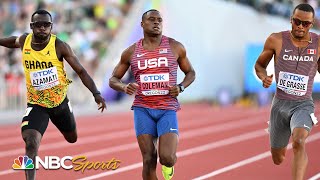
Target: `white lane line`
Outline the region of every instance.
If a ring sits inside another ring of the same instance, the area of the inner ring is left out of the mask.
[[[263,130],[257,130],[255,131],[254,131],[229,138],[214,142],[196,147],[177,152],[177,156],[180,157],[186,156],[202,152],[213,149],[218,148],[232,144],[237,143],[251,139],[252,139],[266,135],[265,131]],[[135,163],[128,166],[122,167],[114,171],[109,171],[91,176],[79,179],[77,180],[90,180],[99,178],[112,175],[142,167],[142,162],[137,162],[139,163]]]
[[[235,129],[248,126],[251,125],[257,124],[261,122],[262,121],[256,118],[251,118],[249,119],[244,119],[239,121],[233,122],[223,123],[225,124],[214,125],[202,128],[186,131],[183,133],[181,133],[181,138],[185,138],[182,136],[186,136],[186,138],[192,137],[196,135],[198,136],[203,135],[210,133],[218,132]],[[126,130],[114,132],[106,134],[102,134],[85,137],[79,138],[77,142],[74,145],[74,146],[91,143],[95,143],[99,141],[102,141],[109,140],[134,136],[134,131],[131,127],[129,130]],[[59,149],[63,147],[70,146],[70,144],[65,141],[58,141],[60,142],[50,143],[40,145],[40,151],[55,149]],[[24,153],[24,148],[18,148],[16,149],[12,149],[0,152],[0,158],[3,157],[13,155],[20,155]]]
[[[317,174],[307,180],[316,180],[320,179],[320,173]]]
[[[230,165],[220,169],[216,170],[212,172],[199,177],[192,179],[195,180],[202,180],[213,177],[217,175],[221,174],[234,169],[244,166],[257,161],[268,157],[272,155],[271,154],[268,150],[267,152],[262,153],[247,159],[241,161]],[[320,133],[317,133],[311,136],[307,139],[307,143],[310,142],[320,139]],[[290,149],[292,148],[292,144],[291,143],[288,145],[288,149]]]
[[[84,135],[89,134],[95,132],[106,132],[109,130],[115,130],[117,129],[118,131],[122,130],[116,127],[122,127],[125,123],[120,124],[104,127],[106,126],[96,126],[96,125],[88,127],[82,128],[78,128],[78,132],[81,132],[81,135]],[[201,118],[196,121],[192,121],[187,119],[187,121],[184,121],[183,127],[182,125],[179,129],[183,129],[191,127],[195,125],[199,126],[205,124],[212,123],[211,119],[209,118]],[[0,138],[0,145],[18,144],[23,143],[22,137],[20,135],[20,131],[18,132],[19,136],[14,135],[13,137]],[[57,134],[58,130],[54,129],[49,130],[51,131],[46,131],[45,136],[44,134],[45,140],[59,139],[57,138],[61,139],[62,136],[57,136]],[[231,116],[232,117],[226,117],[227,120],[222,121],[224,122],[235,122],[240,121],[236,118]],[[252,116],[253,117],[257,114],[259,113],[255,112],[255,114],[249,113],[248,112],[248,116]],[[222,122],[217,120],[216,120],[215,122]],[[125,128],[128,129],[132,129],[129,127]],[[244,118],[239,119],[243,121]],[[220,124],[215,124],[218,125]]]
[[[225,131],[229,131],[230,130],[244,127],[261,123],[261,120],[254,118],[249,118],[251,119],[246,119],[235,122],[231,122],[222,124],[205,127],[187,131],[182,133],[180,139],[186,139],[204,135]],[[82,154],[73,155],[71,156],[85,155],[88,157],[92,157],[101,155],[105,155],[111,153],[123,151],[127,151],[138,147],[137,142],[132,143],[106,148],[108,149],[101,149],[80,153]],[[130,130],[121,132],[119,136],[119,132],[114,134],[112,133],[104,135],[85,137],[78,140],[82,140],[76,144],[78,145],[81,141],[81,144],[86,144],[94,142],[97,142],[96,139],[102,140],[111,139],[115,139],[117,138],[131,136],[133,133],[133,131],[131,135]],[[63,141],[62,142],[47,144],[40,146],[40,151],[53,149],[57,149],[69,145]],[[14,149],[10,151],[0,152],[0,157],[12,155],[20,155],[24,153],[24,149]],[[0,171],[0,175],[12,173],[18,171],[13,171],[3,170],[5,171]]]
[[[110,133],[101,135],[97,135],[86,137],[79,138],[79,139],[75,145],[79,145],[91,143],[95,143],[98,141],[102,141],[109,140],[113,139],[127,137],[132,136],[134,135],[134,131],[132,128],[131,130],[127,130],[115,132]],[[59,141],[59,142],[40,145],[40,151],[56,149],[60,149],[67,146],[70,146],[70,144],[65,141]],[[0,158],[12,155],[19,155],[24,154],[25,150],[24,148],[16,148],[18,149],[13,149],[5,151],[0,152]]]

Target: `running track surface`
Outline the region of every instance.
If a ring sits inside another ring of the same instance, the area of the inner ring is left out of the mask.
[[[284,180],[291,179],[290,167],[292,159],[292,149],[288,149],[286,161],[280,166],[273,165],[269,151],[269,142],[268,135],[265,131],[269,115],[269,107],[259,108],[249,108],[232,106],[224,108],[219,108],[204,104],[183,105],[182,110],[178,112],[180,135],[178,150],[178,159],[173,180],[204,179],[231,180]],[[130,180],[141,179],[142,164],[140,152],[135,137],[132,111],[120,114],[105,113],[94,116],[78,117],[77,123],[79,138],[75,144],[68,144],[54,126],[50,124],[43,138],[39,153],[39,157],[50,156],[72,156],[85,155],[90,162],[107,162],[113,158],[121,160],[120,167],[115,170],[86,170],[82,173],[78,171],[61,169],[57,170],[45,170],[41,168],[37,171],[37,180],[66,180],[79,179],[83,180],[98,179],[113,179]],[[24,179],[24,171],[11,169],[14,159],[24,154],[24,144],[20,136],[20,124],[0,127],[0,179],[7,180],[17,180]],[[309,141],[306,146],[309,159],[309,164],[306,174],[306,179],[312,180],[320,178],[320,160],[319,156],[320,138],[319,127],[314,127],[309,137]],[[159,179],[162,179],[160,164],[158,163],[157,173]]]

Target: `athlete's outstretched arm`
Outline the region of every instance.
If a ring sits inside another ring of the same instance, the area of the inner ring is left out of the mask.
[[[116,66],[113,71],[111,78],[109,80],[109,86],[113,89],[115,90],[124,92],[130,95],[131,95],[136,91],[137,87],[138,86],[134,83],[129,83],[128,85],[121,82],[121,80],[124,75],[127,71],[130,66],[130,60],[134,51],[134,45],[130,46],[130,47],[123,51],[120,61]]]
[[[78,75],[82,81],[85,86],[91,91],[94,97],[96,102],[99,106],[99,111],[101,108],[101,113],[106,107],[105,101],[104,99],[101,95],[96,86],[93,80],[89,75],[87,72],[80,63],[78,58],[68,44],[58,39],[57,40],[57,47],[61,53],[62,57],[68,62],[73,69]]]
[[[258,58],[255,64],[255,68],[256,74],[263,83],[263,87],[268,88],[271,84],[273,75],[269,75],[268,77],[266,69],[270,61],[274,55],[275,53],[275,49],[273,45],[275,40],[274,33],[267,38],[267,39],[264,45],[264,48],[262,52]]]
[[[17,36],[12,36],[10,37],[4,38],[0,38],[0,46],[3,46],[9,48],[20,48],[19,39]]]

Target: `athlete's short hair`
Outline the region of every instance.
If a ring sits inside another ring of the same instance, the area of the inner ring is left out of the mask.
[[[36,11],[32,14],[31,18],[31,22],[33,22],[33,19],[36,14],[43,14],[41,15],[48,14],[50,17],[51,21],[52,21],[52,17],[50,13],[48,11],[41,9],[40,9]]]
[[[152,11],[161,13],[157,10],[155,9],[151,9],[143,13],[142,17],[142,21],[143,20],[147,13]]]
[[[307,12],[312,12],[314,18],[315,13],[314,9],[311,5],[304,3],[302,4],[300,4],[295,7],[293,11],[293,15],[295,13],[296,9]]]

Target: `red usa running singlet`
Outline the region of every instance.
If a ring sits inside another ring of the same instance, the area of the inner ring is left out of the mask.
[[[174,86],[177,82],[177,71],[178,63],[171,50],[169,43],[169,38],[165,36],[162,36],[161,42],[159,47],[152,51],[145,50],[142,45],[142,38],[135,44],[135,50],[130,63],[132,72],[139,87],[133,103],[133,106],[150,108],[155,109],[177,110],[181,108],[176,97],[172,97],[169,93],[169,89],[168,85]]]

